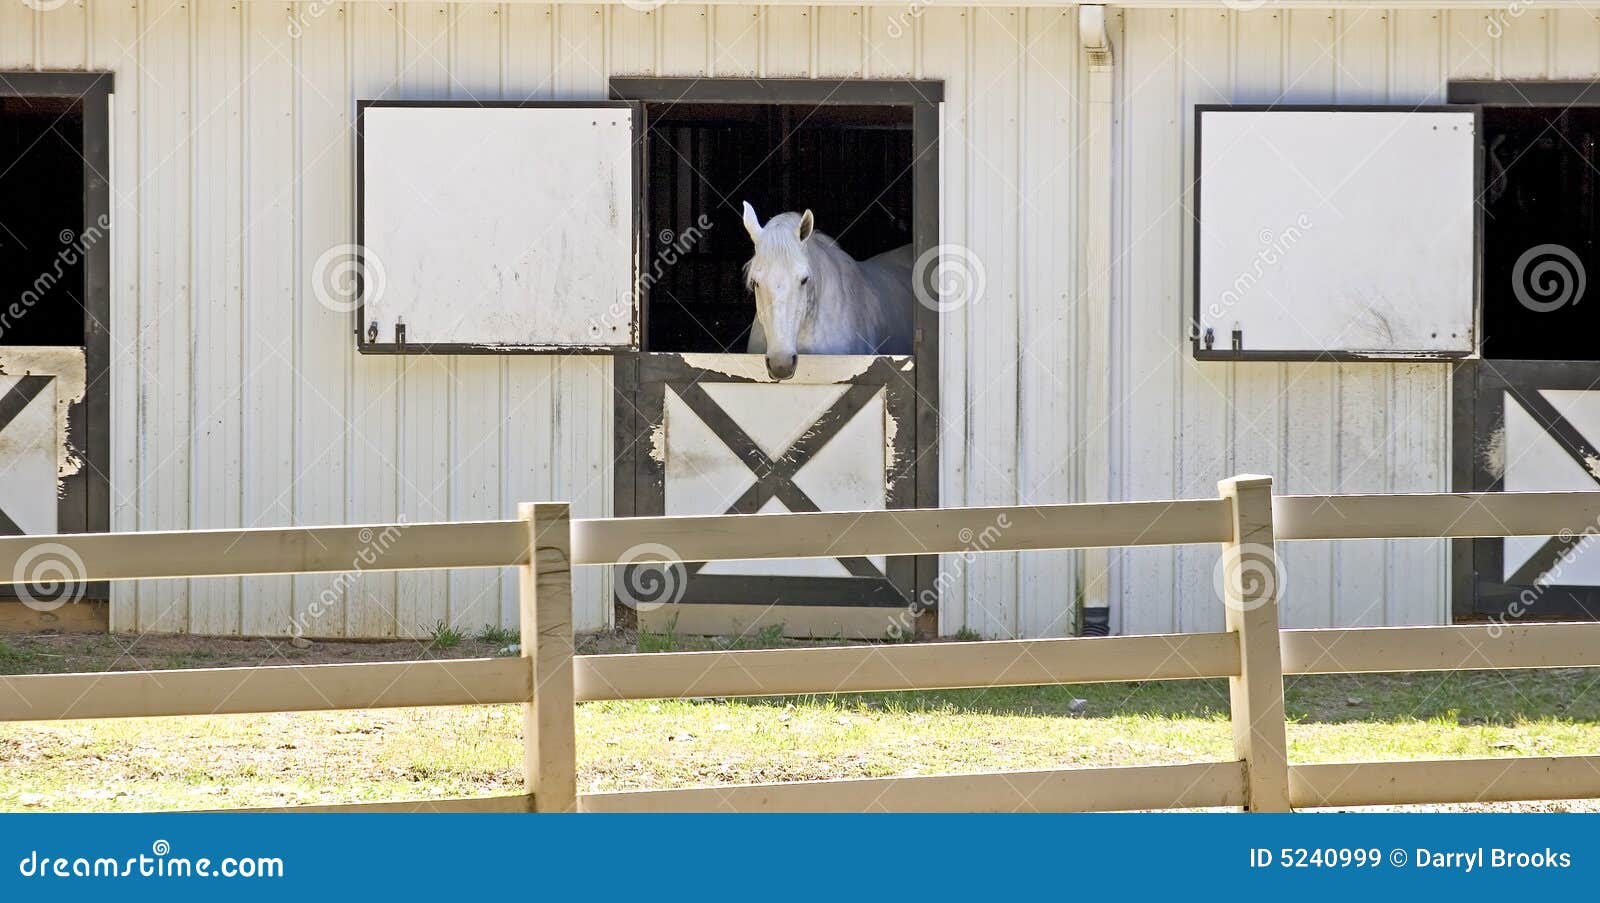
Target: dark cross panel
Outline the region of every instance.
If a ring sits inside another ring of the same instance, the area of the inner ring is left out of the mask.
[[[1453,447],[1455,483],[1459,491],[1505,491],[1505,472],[1516,465],[1520,450],[1511,448],[1506,433],[1508,416],[1525,416],[1588,477],[1585,484],[1566,487],[1574,491],[1600,490],[1600,476],[1595,475],[1593,462],[1600,461],[1600,436],[1586,435],[1545,398],[1541,390],[1571,390],[1600,392],[1600,363],[1492,360],[1458,364],[1454,377],[1455,415]],[[1580,534],[1551,537],[1511,575],[1505,575],[1505,539],[1457,540],[1453,555],[1455,620],[1469,620],[1490,617],[1512,620],[1600,619],[1600,586],[1560,583],[1538,586],[1538,581],[1553,570],[1558,580],[1564,557],[1577,551],[1580,544],[1600,541]]]
[[[619,415],[617,512],[625,517],[666,515],[668,448],[654,446],[665,434],[669,392],[748,469],[755,481],[719,513],[757,513],[774,499],[790,512],[823,510],[796,482],[797,475],[876,399],[882,396],[885,416],[897,424],[890,447],[876,449],[885,459],[885,498],[889,509],[916,507],[915,469],[917,465],[915,373],[906,358],[880,358],[858,374],[835,384],[846,388],[778,457],[773,457],[704,387],[718,383],[761,384],[765,382],[692,366],[675,354],[640,354],[618,362],[622,370],[617,381]],[[889,557],[883,570],[868,557],[840,556],[837,560],[849,576],[732,575],[704,573],[701,563],[686,564],[681,604],[708,603],[764,605],[848,605],[903,608],[911,604],[916,592],[916,557]],[[775,403],[780,403],[785,385],[771,385]],[[619,585],[628,585],[629,576],[619,574]]]

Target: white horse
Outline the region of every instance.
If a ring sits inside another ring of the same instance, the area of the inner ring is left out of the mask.
[[[815,232],[812,211],[779,213],[762,226],[749,202],[743,204],[743,221],[754,244],[754,254],[745,269],[747,284],[755,293],[757,310],[746,351],[765,355],[769,376],[780,381],[794,376],[799,354],[911,354],[913,317],[912,256],[909,244],[858,263],[825,234]]]

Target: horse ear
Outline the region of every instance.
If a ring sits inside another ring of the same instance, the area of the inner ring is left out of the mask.
[[[743,204],[743,222],[753,242],[757,240],[762,230],[762,226],[759,222],[755,211],[747,200]]]
[[[814,218],[811,210],[808,209],[802,214],[797,234],[800,241],[805,241],[812,235],[814,227]]]

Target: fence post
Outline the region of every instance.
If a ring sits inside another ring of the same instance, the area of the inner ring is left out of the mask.
[[[569,506],[564,503],[521,503],[518,517],[528,523],[530,562],[520,568],[520,617],[522,657],[529,658],[533,679],[533,695],[525,711],[524,771],[528,791],[534,794],[534,812],[571,812],[576,810],[575,713]]]
[[[1230,678],[1230,703],[1235,753],[1247,766],[1247,810],[1254,812],[1290,812],[1284,699],[1278,613],[1279,573],[1275,553],[1270,476],[1240,475],[1218,482],[1220,495],[1232,502],[1232,538],[1221,549],[1226,628],[1239,634],[1241,675]]]

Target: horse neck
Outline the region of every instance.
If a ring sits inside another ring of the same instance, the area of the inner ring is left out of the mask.
[[[853,321],[853,315],[859,305],[851,303],[851,298],[860,291],[862,279],[856,261],[827,236],[819,235],[824,240],[807,242],[813,289],[818,302],[812,309],[812,315],[819,324],[835,324]]]

